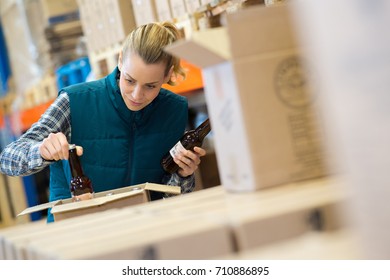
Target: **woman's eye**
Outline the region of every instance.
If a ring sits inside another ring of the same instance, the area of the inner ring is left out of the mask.
[[[149,89],[153,89],[157,86],[151,85],[147,85],[147,88]]]
[[[129,84],[133,84],[135,82],[133,80],[127,79],[126,80]]]

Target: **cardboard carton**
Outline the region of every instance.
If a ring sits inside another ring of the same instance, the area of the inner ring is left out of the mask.
[[[172,20],[172,13],[171,9],[170,2],[169,0],[162,0],[158,1],[155,1],[156,10],[158,21],[162,22],[164,21],[168,21]]]
[[[77,216],[115,208],[120,208],[147,202],[150,201],[150,191],[154,191],[175,194],[180,194],[180,187],[163,185],[151,183],[147,183],[96,193],[93,199],[76,202],[72,202],[72,198],[54,201],[28,208],[22,211],[18,216],[28,214],[50,208],[56,222],[57,221]]]
[[[261,6],[243,9],[226,17],[227,26],[196,32],[190,39],[182,40],[166,48],[167,51],[202,68],[206,101],[215,138],[215,146],[222,185],[230,191],[252,191],[291,182],[328,175],[324,163],[324,153],[320,127],[318,123],[311,91],[306,81],[305,70],[302,66],[298,47],[287,7],[283,5],[268,7]]]
[[[136,26],[138,26],[152,22],[156,22],[157,20],[157,13],[155,3],[155,1],[149,0],[132,0],[132,5],[134,12],[135,22]]]
[[[56,1],[46,0],[42,0],[43,15],[46,20],[48,24],[57,24],[57,23],[79,19],[78,9],[78,5],[76,0],[64,0]]]
[[[140,204],[131,207],[115,208],[102,212],[96,211],[88,215],[83,215],[53,223],[31,224],[0,230],[0,258],[11,259],[210,259],[214,259],[234,253],[244,253],[254,249],[266,248],[272,245],[276,246],[288,240],[296,240],[315,231],[319,234],[325,234],[343,229],[346,224],[340,210],[349,197],[343,190],[345,182],[337,178],[325,178],[288,184],[255,192],[241,193],[232,193],[219,186],[163,200]]]

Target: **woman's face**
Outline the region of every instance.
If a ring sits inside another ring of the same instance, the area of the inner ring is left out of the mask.
[[[131,52],[131,55],[126,57],[119,56],[118,67],[121,73],[120,76],[119,85],[122,97],[129,110],[134,111],[139,111],[148,105],[158,96],[160,89],[163,84],[168,82],[172,71],[165,77],[164,73],[166,65],[163,62],[155,64],[145,64],[141,57]]]

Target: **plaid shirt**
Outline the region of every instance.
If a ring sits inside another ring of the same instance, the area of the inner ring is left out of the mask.
[[[42,158],[39,152],[39,147],[42,141],[51,133],[63,132],[67,139],[70,143],[71,134],[70,111],[69,98],[67,94],[61,94],[51,105],[45,113],[41,117],[39,121],[31,126],[31,128],[18,139],[5,147],[0,156],[0,171],[10,176],[26,176],[40,171],[51,163],[51,161],[47,161]],[[190,192],[194,189],[195,185],[194,175],[183,178],[176,174],[164,176],[161,183],[166,185],[181,186],[181,192],[186,193]]]

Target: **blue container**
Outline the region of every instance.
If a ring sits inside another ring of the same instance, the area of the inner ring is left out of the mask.
[[[64,87],[78,83],[85,82],[88,76],[91,71],[91,68],[88,57],[85,57],[72,61],[56,69],[56,80],[58,89],[62,89]]]
[[[7,93],[8,89],[8,79],[11,74],[11,70],[10,68],[7,50],[5,40],[2,29],[1,22],[0,23],[0,96],[4,96]]]
[[[34,180],[34,175],[28,175],[30,176],[26,176],[22,177],[23,182],[24,186],[28,207],[34,206],[39,204],[37,189],[37,187]],[[30,217],[31,221],[36,221],[42,219],[42,213],[40,212],[35,212],[30,214]]]

